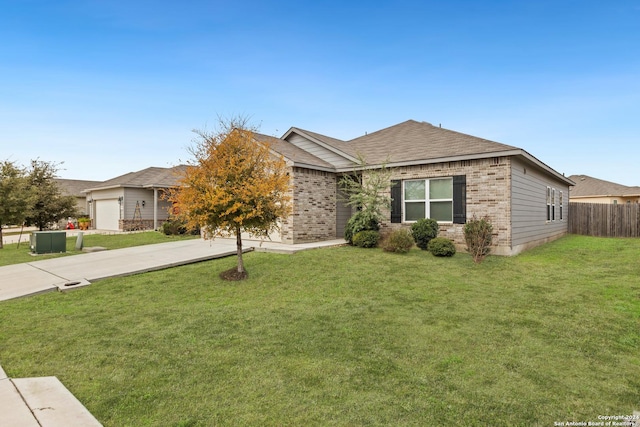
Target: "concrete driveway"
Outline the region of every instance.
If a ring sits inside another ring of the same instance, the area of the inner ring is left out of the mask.
[[[33,262],[0,267],[0,301],[28,295],[57,290],[67,290],[87,285],[94,281],[109,277],[129,275],[228,256],[236,254],[235,241],[224,239],[209,241],[195,239],[96,252],[38,261],[36,256]]]

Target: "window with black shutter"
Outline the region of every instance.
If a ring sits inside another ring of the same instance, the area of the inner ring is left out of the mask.
[[[453,223],[458,224],[466,224],[466,175],[453,176]]]
[[[441,222],[452,222],[458,224],[466,224],[466,175],[459,175],[448,179],[438,178],[419,180],[414,179],[405,181],[397,180],[391,180],[391,223],[411,222],[426,216],[428,212],[434,219],[440,218]],[[449,187],[448,191],[445,187],[448,181]],[[450,193],[448,201],[446,197]]]

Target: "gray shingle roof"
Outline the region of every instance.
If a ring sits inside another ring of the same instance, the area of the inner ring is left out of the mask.
[[[499,143],[434,126],[428,123],[410,120],[354,139],[347,142],[353,151],[363,155],[369,164],[382,164],[388,159],[390,163],[424,161],[446,158],[488,154],[516,150],[520,150],[516,147]]]
[[[102,183],[101,181],[81,180],[68,179],[64,179],[56,178],[55,180],[58,184],[62,192],[66,195],[70,195],[78,197],[83,197],[86,195],[82,191],[93,186],[96,186]]]
[[[575,186],[571,189],[570,196],[575,198],[582,197],[609,196],[633,196],[640,195],[640,187],[636,186],[632,187],[619,184],[608,181],[595,178],[585,175],[573,175],[568,178],[575,182]]]
[[[373,168],[385,163],[390,167],[473,159],[502,156],[520,156],[570,185],[574,185],[571,181],[544,163],[520,148],[434,126],[426,122],[409,120],[404,122],[348,141],[344,141],[324,135],[293,127],[284,134],[280,142],[294,132],[321,145],[346,159],[344,164],[329,164],[331,171],[343,172],[356,166],[357,159],[361,157]],[[287,149],[302,151],[296,146]]]
[[[90,189],[95,190],[103,188],[122,187],[170,187],[176,185],[179,180],[179,173],[187,166],[183,165],[170,168],[151,167],[135,172],[131,172],[111,179],[85,189]]]

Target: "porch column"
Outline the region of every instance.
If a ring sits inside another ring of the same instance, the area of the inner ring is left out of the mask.
[[[158,229],[157,221],[158,199],[158,194],[157,189],[155,186],[153,189],[154,193],[153,212],[153,218],[154,230]]]

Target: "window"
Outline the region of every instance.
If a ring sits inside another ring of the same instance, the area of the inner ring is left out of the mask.
[[[556,188],[547,187],[547,202],[546,200],[547,208],[547,221],[556,221],[556,206],[557,202],[556,195]],[[560,219],[562,219],[562,212],[560,209]],[[562,201],[562,192],[560,192],[560,198]]]
[[[407,180],[403,182],[404,186],[403,192],[404,200],[404,221],[410,222],[425,218],[431,218],[441,222],[453,222],[453,178],[439,178],[435,179]]]
[[[563,206],[564,202],[563,197],[563,191],[560,191],[559,194],[559,218],[562,222],[563,218]]]
[[[551,221],[551,187],[547,187],[547,198],[546,202],[547,206],[547,221]]]

